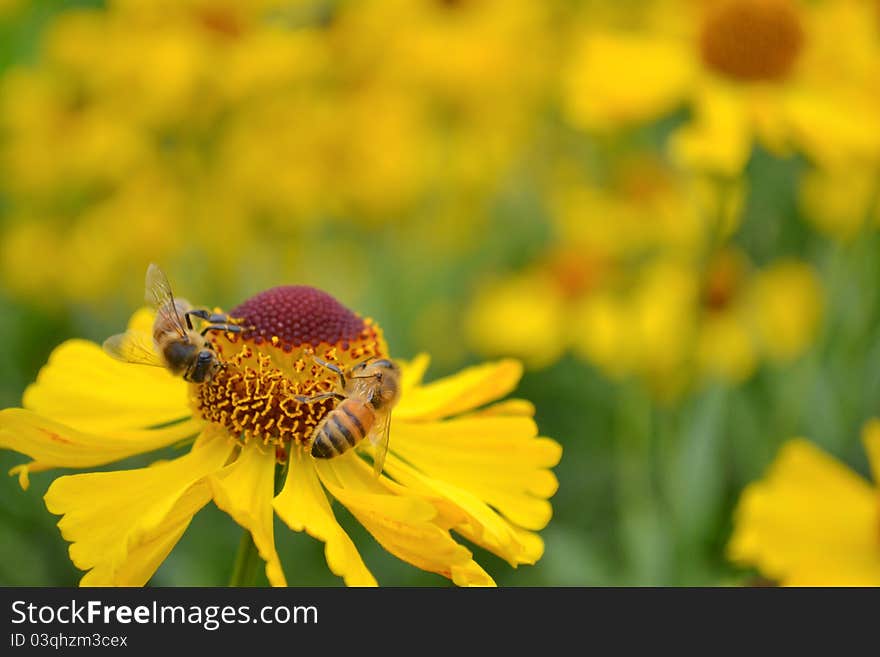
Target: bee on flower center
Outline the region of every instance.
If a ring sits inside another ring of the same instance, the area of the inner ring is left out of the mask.
[[[370,358],[353,366],[347,373],[334,364],[315,358],[318,364],[338,374],[341,392],[333,391],[310,397],[296,397],[302,403],[312,403],[331,398],[337,399],[340,403],[325,416],[314,430],[311,447],[311,455],[316,458],[329,459],[343,454],[368,437],[376,449],[374,460],[374,471],[378,475],[382,470],[389,443],[391,411],[400,396],[400,370],[394,362],[387,358]]]
[[[207,333],[213,331],[240,332],[243,328],[231,322],[227,316],[214,314],[202,309],[194,309],[185,299],[175,299],[166,275],[156,264],[149,264],[146,276],[146,301],[156,310],[151,347],[148,336],[140,331],[132,329],[109,337],[103,344],[104,351],[113,358],[125,362],[164,367],[189,382],[202,383],[209,381],[223,365],[212,345],[206,338]],[[193,326],[191,317],[196,317],[206,321],[207,325],[198,332]]]

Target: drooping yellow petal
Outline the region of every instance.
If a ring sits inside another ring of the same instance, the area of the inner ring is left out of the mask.
[[[100,346],[84,340],[70,340],[63,343],[52,352],[46,365],[40,370],[36,382],[26,389],[23,400],[24,407],[81,431],[103,433],[111,431],[137,429],[156,426],[190,417],[192,412],[188,404],[188,385],[182,378],[173,376],[164,368],[119,362],[104,353]]]
[[[459,512],[459,518],[450,526],[464,537],[505,559],[514,567],[522,563],[534,564],[543,553],[543,543],[537,535],[514,526],[472,493],[448,483],[427,477],[393,455],[388,456],[384,470],[398,482],[415,493],[423,495],[449,516],[455,515],[440,505],[444,503]],[[528,536],[536,537],[537,541],[529,540]]]
[[[342,456],[325,461],[316,460],[315,465],[322,482],[331,494],[345,506],[387,551],[421,569],[443,575],[459,586],[493,586],[493,580],[472,558],[471,552],[453,540],[448,531],[434,522],[438,512],[429,502],[415,496],[390,493],[388,487],[374,477],[370,468],[351,451]]]
[[[305,531],[315,538],[325,543],[325,557],[330,570],[335,574],[342,577],[348,586],[376,586],[376,581],[363,562],[355,546],[347,534],[337,522],[319,481],[312,459],[301,450],[296,448],[291,454],[288,473],[284,487],[274,501],[274,507],[280,518],[294,531]]]
[[[474,415],[440,423],[424,424],[399,421],[393,425],[391,450],[432,479],[442,481],[469,492],[496,509],[512,522],[524,528],[534,530],[542,529],[550,520],[552,508],[547,499],[557,491],[558,483],[550,469],[561,459],[561,445],[549,439],[536,437],[537,429],[532,418],[517,416],[489,416]]]
[[[861,585],[880,586],[880,540],[877,532],[878,500],[876,490],[854,472],[805,440],[797,439],[784,445],[765,478],[748,486],[742,494],[735,516],[735,529],[729,545],[730,557],[741,564],[755,566],[765,575],[786,585]]]
[[[63,517],[58,524],[64,538],[71,542],[69,557],[78,568],[93,571],[83,578],[83,585],[144,585],[179,538],[191,518],[211,498],[203,479],[222,467],[231,452],[231,446],[223,435],[217,435],[214,439],[202,441],[186,455],[176,459],[133,470],[64,476],[54,481],[44,497],[48,510]]]
[[[216,505],[231,516],[240,525],[250,531],[260,555],[266,563],[266,577],[272,586],[287,586],[286,581],[274,543],[274,516],[272,502],[274,495],[274,476],[276,461],[274,446],[264,447],[252,441],[243,447],[237,460],[212,476],[210,481]]]
[[[0,411],[0,447],[14,450],[31,457],[33,462],[14,467],[10,474],[18,474],[21,486],[27,489],[29,473],[57,467],[85,468],[109,463],[137,454],[149,452],[195,435],[203,426],[203,421],[192,419],[156,430],[121,430],[105,435],[81,432],[27,410],[13,408]]]
[[[472,410],[507,394],[514,389],[522,375],[522,365],[516,360],[507,359],[468,368],[456,374],[413,389],[403,396],[394,411],[394,418],[414,420],[433,420]]]
[[[130,546],[127,557],[121,564],[115,565],[105,562],[98,564],[81,579],[80,586],[105,586],[109,584],[139,586],[146,584],[182,536],[188,527],[194,514],[206,504],[211,498],[210,486],[203,480],[191,486],[178,501],[162,522],[154,528],[145,532],[136,543]]]

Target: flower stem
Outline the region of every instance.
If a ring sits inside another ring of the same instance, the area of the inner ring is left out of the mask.
[[[229,584],[232,587],[242,587],[253,586],[258,572],[258,567],[261,562],[258,552],[249,531],[245,528],[240,542]]]

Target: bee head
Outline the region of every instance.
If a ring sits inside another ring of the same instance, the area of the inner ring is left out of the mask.
[[[355,365],[351,370],[350,378],[357,382],[359,388],[368,391],[366,396],[377,410],[395,403],[399,395],[399,367],[391,360],[387,358],[372,358]]]
[[[210,380],[217,371],[221,369],[222,365],[213,349],[206,347],[199,351],[191,368],[185,378],[195,383],[204,383]]]

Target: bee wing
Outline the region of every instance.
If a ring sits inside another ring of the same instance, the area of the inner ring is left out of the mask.
[[[387,413],[379,425],[370,435],[370,440],[374,447],[373,465],[374,473],[377,477],[381,474],[386,456],[388,451],[390,439],[390,430],[391,418],[390,413]]]
[[[159,266],[151,262],[147,270],[145,281],[145,301],[151,305],[162,318],[166,324],[174,327],[182,338],[186,333],[186,329],[177,308],[169,281]]]
[[[149,365],[163,367],[163,363],[152,347],[146,334],[136,330],[130,330],[125,333],[113,335],[105,340],[103,344],[103,350],[112,357],[123,362]]]

